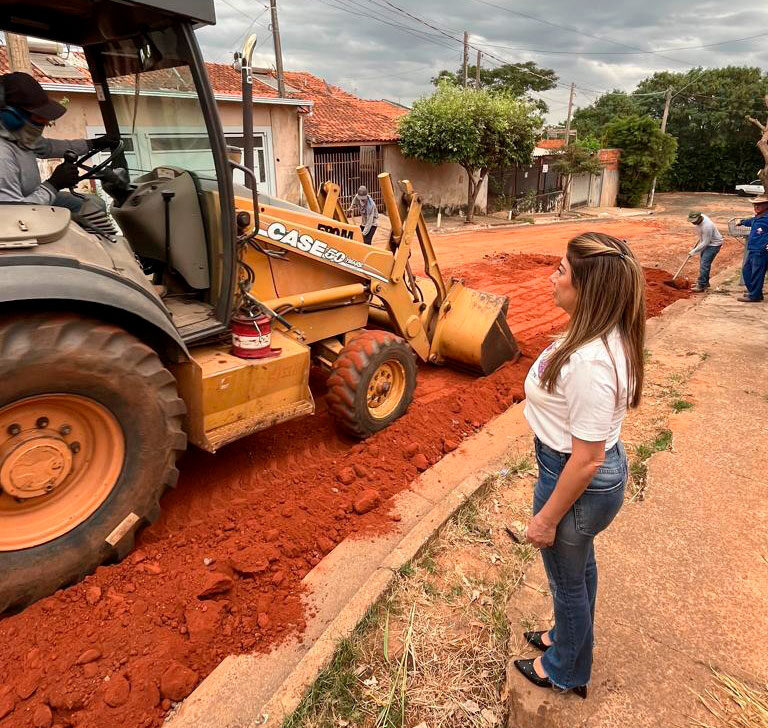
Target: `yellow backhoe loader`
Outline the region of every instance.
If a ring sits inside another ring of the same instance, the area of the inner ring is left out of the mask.
[[[175,2],[0,0],[3,30],[82,46],[96,90],[106,131],[124,140],[109,156],[91,167],[78,160],[86,178],[98,179],[114,201],[108,212],[90,200],[73,216],[66,208],[8,203],[0,206],[0,611],[19,608],[130,552],[136,531],[158,515],[160,495],[177,481],[176,459],[189,443],[209,451],[285,420],[314,413],[315,404],[309,385],[310,365],[328,371],[328,408],[341,427],[357,438],[369,437],[404,413],[412,398],[418,361],[452,365],[485,375],[519,354],[506,322],[507,299],[444,280],[437,263],[418,194],[406,181],[398,194],[387,174],[379,179],[392,231],[386,247],[365,245],[359,227],[348,222],[339,201],[339,186],[327,181],[316,191],[306,168],[297,170],[309,209],[261,194],[251,168],[229,161],[227,144],[194,32],[195,25],[215,22],[211,0]],[[135,144],[137,126],[158,130],[164,163],[141,171]],[[411,259],[418,249],[426,277],[413,274]],[[233,184],[233,168],[245,175],[249,188]],[[197,134],[169,135],[196,122]]]

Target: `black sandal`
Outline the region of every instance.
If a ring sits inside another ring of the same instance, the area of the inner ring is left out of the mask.
[[[549,649],[553,645],[547,645],[543,642],[542,637],[548,630],[542,631],[528,631],[523,633],[524,638],[529,644],[543,652]]]
[[[572,692],[583,699],[587,698],[587,685],[577,686],[563,691],[552,683],[548,677],[540,677],[536,672],[533,664],[535,659],[519,659],[514,661],[514,665],[523,676],[536,686],[551,688],[563,692]]]

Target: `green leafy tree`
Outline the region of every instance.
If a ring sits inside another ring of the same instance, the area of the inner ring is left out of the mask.
[[[450,84],[441,84],[433,95],[415,102],[410,113],[401,118],[399,123],[400,145],[404,155],[435,164],[459,163],[468,174],[467,223],[472,220],[477,196],[490,168],[515,164],[529,164],[542,120],[529,103],[502,93],[493,93],[485,89],[460,88]]]
[[[657,123],[652,117],[636,115],[621,117],[606,125],[604,132],[604,141],[607,146],[621,149],[620,168],[620,183],[618,202],[620,206],[635,207],[643,205],[652,183],[653,178],[662,175],[675,160],[677,144],[674,138],[668,133],[662,132]]]
[[[579,137],[591,136],[601,138],[606,125],[617,118],[629,116],[638,113],[639,109],[636,99],[623,91],[615,90],[601,96],[590,106],[578,108],[574,111],[572,125],[578,131]]]
[[[531,92],[545,91],[557,87],[558,77],[554,70],[542,67],[531,61],[517,63],[510,63],[494,68],[480,68],[480,87],[495,92],[502,92],[518,98],[524,98],[535,105],[542,113],[546,113],[548,108],[544,100],[532,98]],[[459,86],[463,85],[463,73],[461,68],[454,73],[443,69],[437,76],[432,79],[432,83],[436,86],[446,82]],[[475,86],[476,72],[476,65],[468,65],[468,77],[470,85]]]
[[[662,116],[666,89],[672,87],[673,94],[666,130],[678,140],[678,158],[663,179],[664,186],[682,190],[733,191],[734,185],[754,178],[764,162],[755,144],[755,133],[747,118],[764,112],[763,99],[768,90],[768,76],[757,67],[728,67],[704,70],[697,68],[685,73],[660,72],[646,79],[637,86],[636,98],[642,113],[648,113],[658,119]]]
[[[582,174],[599,174],[602,170],[602,166],[597,156],[597,149],[593,149],[591,144],[582,141],[572,143],[565,147],[559,154],[553,165],[554,170],[563,177],[563,187],[564,193],[560,213],[561,217],[565,211],[570,209],[570,189],[572,176]]]

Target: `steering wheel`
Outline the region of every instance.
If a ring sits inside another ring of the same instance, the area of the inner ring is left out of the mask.
[[[105,151],[102,149],[94,149],[88,152],[84,155],[78,158],[74,152],[68,151],[64,154],[64,159],[75,164],[75,165],[86,172],[78,177],[78,183],[87,179],[94,179],[98,178],[99,174],[108,168],[124,151],[124,143],[121,139],[108,157],[108,158],[93,166],[89,166],[84,164],[94,156]]]

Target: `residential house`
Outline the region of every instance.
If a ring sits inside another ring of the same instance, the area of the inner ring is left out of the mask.
[[[135,79],[128,76],[111,80],[109,84],[126,146],[126,159],[133,175],[171,162],[205,174],[210,159],[208,138],[190,78],[185,76],[183,69],[168,69],[143,75],[138,92],[139,103],[134,117]],[[288,85],[288,98],[278,98],[275,79],[267,73],[255,73],[253,83],[254,165],[261,189],[287,200],[298,202],[300,193],[295,169],[303,160],[303,117],[312,110],[313,103]],[[30,56],[34,75],[51,97],[68,105],[68,112],[45,132],[51,138],[75,138],[92,137],[105,131],[93,83],[81,53],[73,52],[64,58],[51,54],[31,52]],[[207,63],[207,68],[225,134],[230,145],[242,147],[241,74],[230,65]],[[9,72],[6,49],[0,45],[0,74]]]
[[[458,164],[434,165],[404,158],[398,144],[397,122],[409,109],[391,101],[362,99],[307,72],[286,72],[286,98],[279,98],[273,71],[255,68],[253,78],[254,167],[262,189],[287,201],[301,202],[301,192],[295,170],[300,163],[309,166],[317,184],[330,179],[339,183],[344,191],[342,201],[348,203],[361,183],[369,188],[377,202],[381,203],[377,175],[388,170],[395,180],[410,179],[426,204],[451,211],[467,204],[467,174]],[[191,82],[181,69],[167,69],[144,74],[137,90],[135,77],[126,76],[110,80],[109,84],[126,146],[126,159],[133,175],[173,162],[203,174],[211,172],[207,136]],[[89,138],[105,132],[94,87],[82,53],[72,52],[63,58],[54,52],[30,52],[34,75],[53,98],[68,104],[68,112],[45,133],[52,138]],[[205,63],[229,145],[242,147],[241,74],[228,64]],[[0,46],[0,74],[9,72],[5,46]],[[478,195],[477,206],[485,210],[487,183]]]
[[[490,205],[495,209],[508,209],[523,200],[529,201],[531,212],[549,212],[556,208],[562,193],[562,179],[553,166],[559,151],[565,147],[564,135],[539,139],[533,152],[531,165],[519,165],[492,171],[490,183]],[[615,207],[618,190],[620,149],[603,149],[598,152],[598,157],[603,167],[602,173],[598,175],[575,175],[571,181],[571,207],[590,206]]]
[[[410,110],[397,103],[383,99],[373,100],[360,98],[311,74],[288,72],[285,78],[300,95],[311,99],[315,104],[305,120],[305,162],[312,170],[316,183],[330,179],[342,185],[342,203],[349,203],[361,184],[368,187],[377,203],[381,203],[377,177],[380,172],[389,172],[395,182],[404,179],[410,180],[427,205],[450,211],[466,206],[468,181],[466,171],[458,164],[435,165],[404,157],[399,146],[398,120]],[[487,181],[478,195],[476,207],[485,211],[487,203]]]

